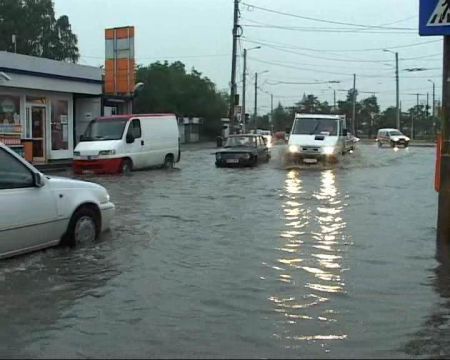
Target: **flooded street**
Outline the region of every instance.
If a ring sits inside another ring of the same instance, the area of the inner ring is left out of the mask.
[[[359,150],[334,170],[284,170],[278,167],[276,148],[272,161],[253,169],[216,169],[214,163],[213,148],[182,152],[182,160],[173,171],[154,170],[133,173],[129,176],[83,177],[106,186],[117,209],[111,232],[104,234],[98,242],[73,249],[57,248],[5,261],[0,264],[0,353],[2,357],[34,357],[49,358],[72,357],[246,357],[425,357],[450,356],[450,272],[440,267],[435,259],[437,195],[433,188],[435,148],[413,148],[396,151],[362,144]]]

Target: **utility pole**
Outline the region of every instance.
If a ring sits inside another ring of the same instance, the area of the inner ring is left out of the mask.
[[[427,92],[426,108],[426,117],[428,120],[429,115],[428,111],[429,107],[429,93]]]
[[[17,49],[16,38],[16,34],[12,34],[12,42],[14,45],[14,53],[17,53]]]
[[[333,109],[335,113],[336,111],[336,91],[337,90],[333,89]]]
[[[396,66],[396,121],[397,129],[401,130],[400,129],[400,114],[399,95],[399,65],[398,52],[395,52]]]
[[[236,84],[236,55],[237,49],[238,29],[238,24],[239,4],[239,0],[234,0],[234,9],[233,32],[232,58],[231,79],[230,105],[229,113],[230,123],[230,133],[235,133],[235,106]]]
[[[355,124],[356,120],[356,74],[354,74],[353,77],[353,84],[352,103],[352,132],[355,137],[356,135],[356,130],[355,132],[356,126]]]
[[[448,80],[450,75],[450,36],[444,36],[443,65],[443,80],[442,84],[443,88],[442,97],[442,131],[441,135],[443,140],[441,153],[440,166],[440,184],[438,205],[437,243],[438,256],[443,260],[448,262],[450,235],[450,222],[448,218],[450,214],[450,131],[450,85]]]
[[[257,84],[258,74],[259,73],[255,72],[255,92],[254,109],[254,128],[256,134],[257,126]]]
[[[243,131],[245,134],[246,130],[246,119],[245,115],[246,111],[246,74],[247,54],[247,49],[244,49],[243,54],[243,78],[242,99],[241,120],[243,123],[244,131]]]
[[[432,114],[434,118],[435,116],[435,105],[436,107],[435,98],[435,84],[433,81],[433,92],[432,99],[433,103],[432,108]]]
[[[271,105],[270,120],[270,129],[272,132],[273,128],[273,94],[271,94]]]

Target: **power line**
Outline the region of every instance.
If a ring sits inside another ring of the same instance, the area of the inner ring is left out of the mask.
[[[310,54],[301,53],[296,51],[287,50],[278,46],[271,45],[271,44],[260,41],[255,41],[244,38],[244,41],[251,43],[262,45],[282,52],[290,53],[302,56],[331,61],[344,62],[348,62],[371,63],[383,63],[387,60],[371,60],[365,59],[343,58],[334,58],[336,57],[331,58],[318,56]],[[441,52],[433,54],[423,56],[407,58],[401,58],[402,61],[414,60],[433,57],[438,56],[442,56]]]
[[[272,29],[284,30],[304,32],[325,33],[357,33],[363,30],[347,29],[326,28],[308,27],[298,27],[275,25],[262,25],[242,24],[242,26],[247,27],[259,28]],[[377,31],[371,30],[367,30],[369,31],[364,31],[364,34],[411,34],[413,31],[383,31],[379,30]]]
[[[336,21],[317,18],[313,17],[297,15],[297,14],[288,13],[276,10],[266,8],[243,2],[242,4],[246,6],[251,9],[256,9],[262,11],[276,14],[290,17],[299,18],[305,20],[331,24],[332,24],[357,27],[365,29],[376,29],[399,30],[409,30],[416,31],[416,28],[402,28],[390,27],[375,25],[365,25],[353,23]]]
[[[433,43],[442,42],[442,40],[432,40],[424,42],[404,44],[402,45],[379,48],[354,49],[318,49],[301,47],[294,45],[265,40],[257,40],[246,37],[244,39],[255,41],[263,41],[267,43],[275,46],[284,47],[288,49],[295,49],[314,52],[328,52],[332,53],[345,52],[358,52],[377,51],[381,51],[385,49],[396,49],[413,47],[431,44]]]

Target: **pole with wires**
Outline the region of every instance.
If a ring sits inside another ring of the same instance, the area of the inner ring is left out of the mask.
[[[243,49],[243,76],[242,99],[241,120],[243,124],[243,130],[245,134],[246,128],[246,119],[245,115],[246,107],[246,81],[247,53],[247,49]]]
[[[234,9],[233,32],[232,59],[231,76],[230,106],[229,110],[230,128],[230,133],[235,133],[235,121],[236,89],[236,64],[237,44],[238,36],[239,38],[238,32],[238,28],[239,0],[234,0]]]
[[[355,136],[356,136],[356,74],[354,74],[353,77],[353,81],[352,100],[352,131]]]

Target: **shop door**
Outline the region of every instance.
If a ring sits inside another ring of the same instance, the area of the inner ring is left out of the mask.
[[[46,134],[45,130],[46,118],[46,107],[40,106],[28,105],[26,110],[27,120],[26,118],[27,128],[27,134],[31,135],[31,138],[33,142],[33,162],[46,162]]]

